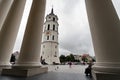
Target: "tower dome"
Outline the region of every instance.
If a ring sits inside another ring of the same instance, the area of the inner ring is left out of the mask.
[[[58,19],[57,15],[54,14],[53,7],[51,10],[51,13],[46,16],[46,19],[44,25],[43,31],[43,35],[41,49],[41,60],[43,60],[48,64],[60,63],[59,58],[59,51],[58,44],[59,46],[58,41],[58,28],[59,24],[58,23]]]

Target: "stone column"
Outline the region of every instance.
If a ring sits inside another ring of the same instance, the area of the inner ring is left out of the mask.
[[[88,16],[88,18],[90,26],[93,42],[95,52],[96,60],[97,61],[93,67],[93,75],[95,80],[119,80],[120,78],[120,22],[117,14],[111,0],[84,0],[86,1],[86,5]]]
[[[44,20],[45,8],[46,0],[33,0],[33,1],[30,13],[28,20],[27,25],[24,36],[22,46],[20,52],[19,58],[15,65],[13,65],[12,69],[3,69],[2,71],[2,75],[22,76],[26,77],[31,76],[42,73],[47,72],[48,68],[46,67],[41,67],[40,60],[40,56],[41,42],[42,36],[43,26]]]
[[[11,64],[9,63],[10,61],[11,54],[13,50],[14,45],[17,35],[21,20],[23,13],[26,0],[14,0],[14,1],[7,16],[2,28],[0,32],[0,66],[3,66]]]
[[[14,0],[0,0],[0,31],[1,29],[1,28],[4,22],[10,8],[13,1]]]
[[[33,0],[33,1],[30,13],[28,20],[27,25],[25,32],[25,34],[23,40],[22,46],[20,51],[20,55],[18,61],[18,62],[14,65],[19,67],[23,66],[24,68],[27,67],[25,68],[32,67],[40,67],[41,63],[40,65],[40,55],[41,41],[42,37],[43,25],[44,21],[45,7],[46,0]]]

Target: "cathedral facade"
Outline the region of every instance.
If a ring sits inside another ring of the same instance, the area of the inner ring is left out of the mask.
[[[60,63],[59,58],[59,50],[58,35],[58,28],[59,24],[58,23],[58,19],[57,15],[54,14],[53,9],[52,7],[51,13],[46,16],[46,20],[44,24],[43,31],[42,39],[41,50],[41,62],[43,59],[45,63],[50,64],[59,64]]]

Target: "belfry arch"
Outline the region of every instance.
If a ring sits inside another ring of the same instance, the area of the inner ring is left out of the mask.
[[[90,28],[92,36],[93,43],[95,52],[96,59],[97,61],[93,67],[93,76],[95,80],[119,80],[120,78],[120,35],[119,37],[120,31],[120,21],[113,5],[111,0],[85,0],[87,11]],[[38,70],[41,65],[39,62],[39,56],[40,50],[39,52],[41,38],[42,36],[42,30],[43,26],[42,26],[44,21],[45,7],[46,0],[33,0],[32,6],[29,16],[25,33],[21,49],[19,59],[17,63],[13,68],[21,69],[26,69],[27,71],[30,67],[35,69],[36,67]],[[0,34],[0,67],[4,67],[9,65],[9,61],[11,53],[11,52],[13,49],[15,41],[18,31],[18,30],[23,12],[26,0],[14,0],[12,4],[12,2],[8,2],[9,5],[11,5],[11,8],[10,6],[6,6],[9,7],[6,9],[1,9],[5,11],[6,11],[10,7],[10,9],[6,17],[4,22],[0,27],[1,27]],[[0,4],[1,3],[7,0],[1,0]],[[39,72],[35,73],[38,74]],[[14,16],[11,15],[14,14]],[[14,12],[15,10],[15,14]]]

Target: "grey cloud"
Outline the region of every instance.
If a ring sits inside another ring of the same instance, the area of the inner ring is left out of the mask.
[[[81,0],[75,0],[77,1],[73,0],[64,0],[64,10],[63,11],[67,14],[71,13],[75,10],[74,9],[76,6],[80,1]]]
[[[65,38],[63,38],[65,39],[60,41],[60,46],[65,49],[75,53],[88,53],[90,48],[92,44],[91,43],[91,38],[90,38],[88,33],[87,35],[81,34],[77,34],[79,35],[69,36]],[[83,36],[84,36],[84,37],[83,38]]]

